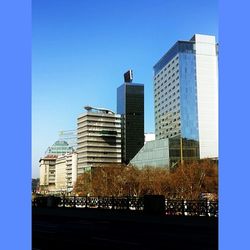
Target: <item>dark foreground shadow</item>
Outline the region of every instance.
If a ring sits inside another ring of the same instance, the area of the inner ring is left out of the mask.
[[[175,250],[179,249],[204,250],[209,250],[218,249],[218,219],[214,217],[174,216],[161,216],[146,214],[141,211],[103,210],[95,209],[72,208],[32,208],[32,245],[34,250],[50,250],[65,249],[69,250],[82,249],[122,249],[143,249],[147,250],[152,249],[156,250],[161,249]]]

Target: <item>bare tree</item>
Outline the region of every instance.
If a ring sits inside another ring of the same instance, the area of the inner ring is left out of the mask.
[[[97,196],[142,196],[146,194],[160,194],[170,198],[194,199],[198,199],[201,193],[218,193],[218,163],[210,160],[201,160],[203,161],[186,162],[178,165],[173,172],[169,172],[167,168],[163,168],[145,167],[141,169],[132,166],[128,166],[121,164],[112,164],[97,166],[90,171],[79,176],[74,189],[75,193],[82,195],[90,194]]]

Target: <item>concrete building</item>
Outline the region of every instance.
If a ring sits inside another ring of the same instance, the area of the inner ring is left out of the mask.
[[[188,41],[177,41],[174,45],[154,66],[154,100],[155,122],[155,134],[156,140],[168,140],[165,146],[168,151],[169,160],[165,162],[171,165],[180,160],[188,160],[208,158],[218,158],[218,47],[214,36],[196,34]],[[130,163],[140,161],[140,165],[148,165],[148,151],[151,146],[146,144],[136,157]],[[161,143],[156,142],[154,148],[160,147]]]
[[[66,159],[65,155],[61,155],[60,157],[59,155],[56,161],[56,167],[55,184],[55,188],[57,192],[66,192],[67,188],[66,173]]]
[[[78,166],[77,173],[78,175],[84,172],[84,169],[89,169],[87,168],[113,163],[121,163],[121,116],[116,114],[112,111],[107,109],[90,107],[91,106],[86,106],[85,108],[87,112],[79,117],[77,121],[77,155]]]
[[[66,178],[67,188],[67,192],[71,192],[73,190],[75,183],[77,179],[77,154],[78,153],[74,152],[71,154],[66,155]]]
[[[39,160],[40,166],[40,191],[43,192],[53,192],[56,190],[55,185],[56,166],[56,160],[58,156],[54,155],[47,155]]]
[[[130,70],[124,74],[124,82],[117,90],[117,113],[121,115],[122,119],[122,162],[128,164],[130,161],[138,152],[144,145],[144,84],[132,83],[132,71]]]
[[[63,155],[58,157],[56,161],[56,167],[55,184],[55,188],[57,192],[65,192],[70,193],[73,189],[74,183],[76,182],[77,174],[77,155],[74,151],[74,153],[68,154]]]

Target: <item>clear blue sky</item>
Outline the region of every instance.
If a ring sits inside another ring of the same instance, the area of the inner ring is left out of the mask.
[[[134,75],[134,82],[145,84],[145,132],[154,132],[153,93],[153,66],[177,40],[189,40],[196,33],[215,35],[218,42],[218,1],[214,0],[204,1],[194,0],[79,0],[32,0],[32,7],[32,138],[32,177],[39,177],[39,159],[44,153],[48,146],[52,145],[58,138],[58,131],[76,129],[76,120],[79,115],[84,112],[83,105],[89,105],[105,107],[116,111],[116,88],[123,83],[123,73],[128,69],[133,69]]]

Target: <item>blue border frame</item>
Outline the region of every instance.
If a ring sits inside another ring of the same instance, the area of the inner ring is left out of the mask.
[[[219,207],[220,211],[219,216],[219,249],[223,250],[250,249],[249,229],[250,225],[249,206],[249,194],[250,165],[248,159],[250,153],[249,146],[249,130],[250,126],[249,119],[249,111],[250,87],[249,74],[250,70],[249,61],[250,56],[249,43],[250,39],[249,16],[250,2],[246,0],[232,1],[220,0],[219,5],[220,12],[219,15],[219,56],[220,110],[219,114],[220,136],[220,140],[219,191],[220,203]]]
[[[1,249],[26,250],[31,249],[31,115],[31,1],[10,0],[1,2],[0,11],[0,28],[1,32],[0,49],[0,71],[1,93],[0,103],[1,111],[1,126],[3,138],[1,144],[2,157],[1,162],[1,177],[0,187],[2,192],[1,213]],[[220,215],[219,219],[220,237],[219,243],[220,249],[250,249],[249,232],[250,219],[249,214],[249,165],[248,161],[249,149],[248,145],[250,124],[248,120],[249,114],[249,75],[248,77],[250,52],[248,48],[249,34],[249,1],[245,0],[232,1],[220,0],[220,57],[219,61],[220,73]]]
[[[1,126],[3,138],[1,138],[1,179],[0,183],[1,197],[1,240],[0,249],[27,250],[31,249],[31,1],[9,0],[0,2],[0,28],[1,32],[0,47],[0,68],[1,96],[0,100],[1,114]]]

